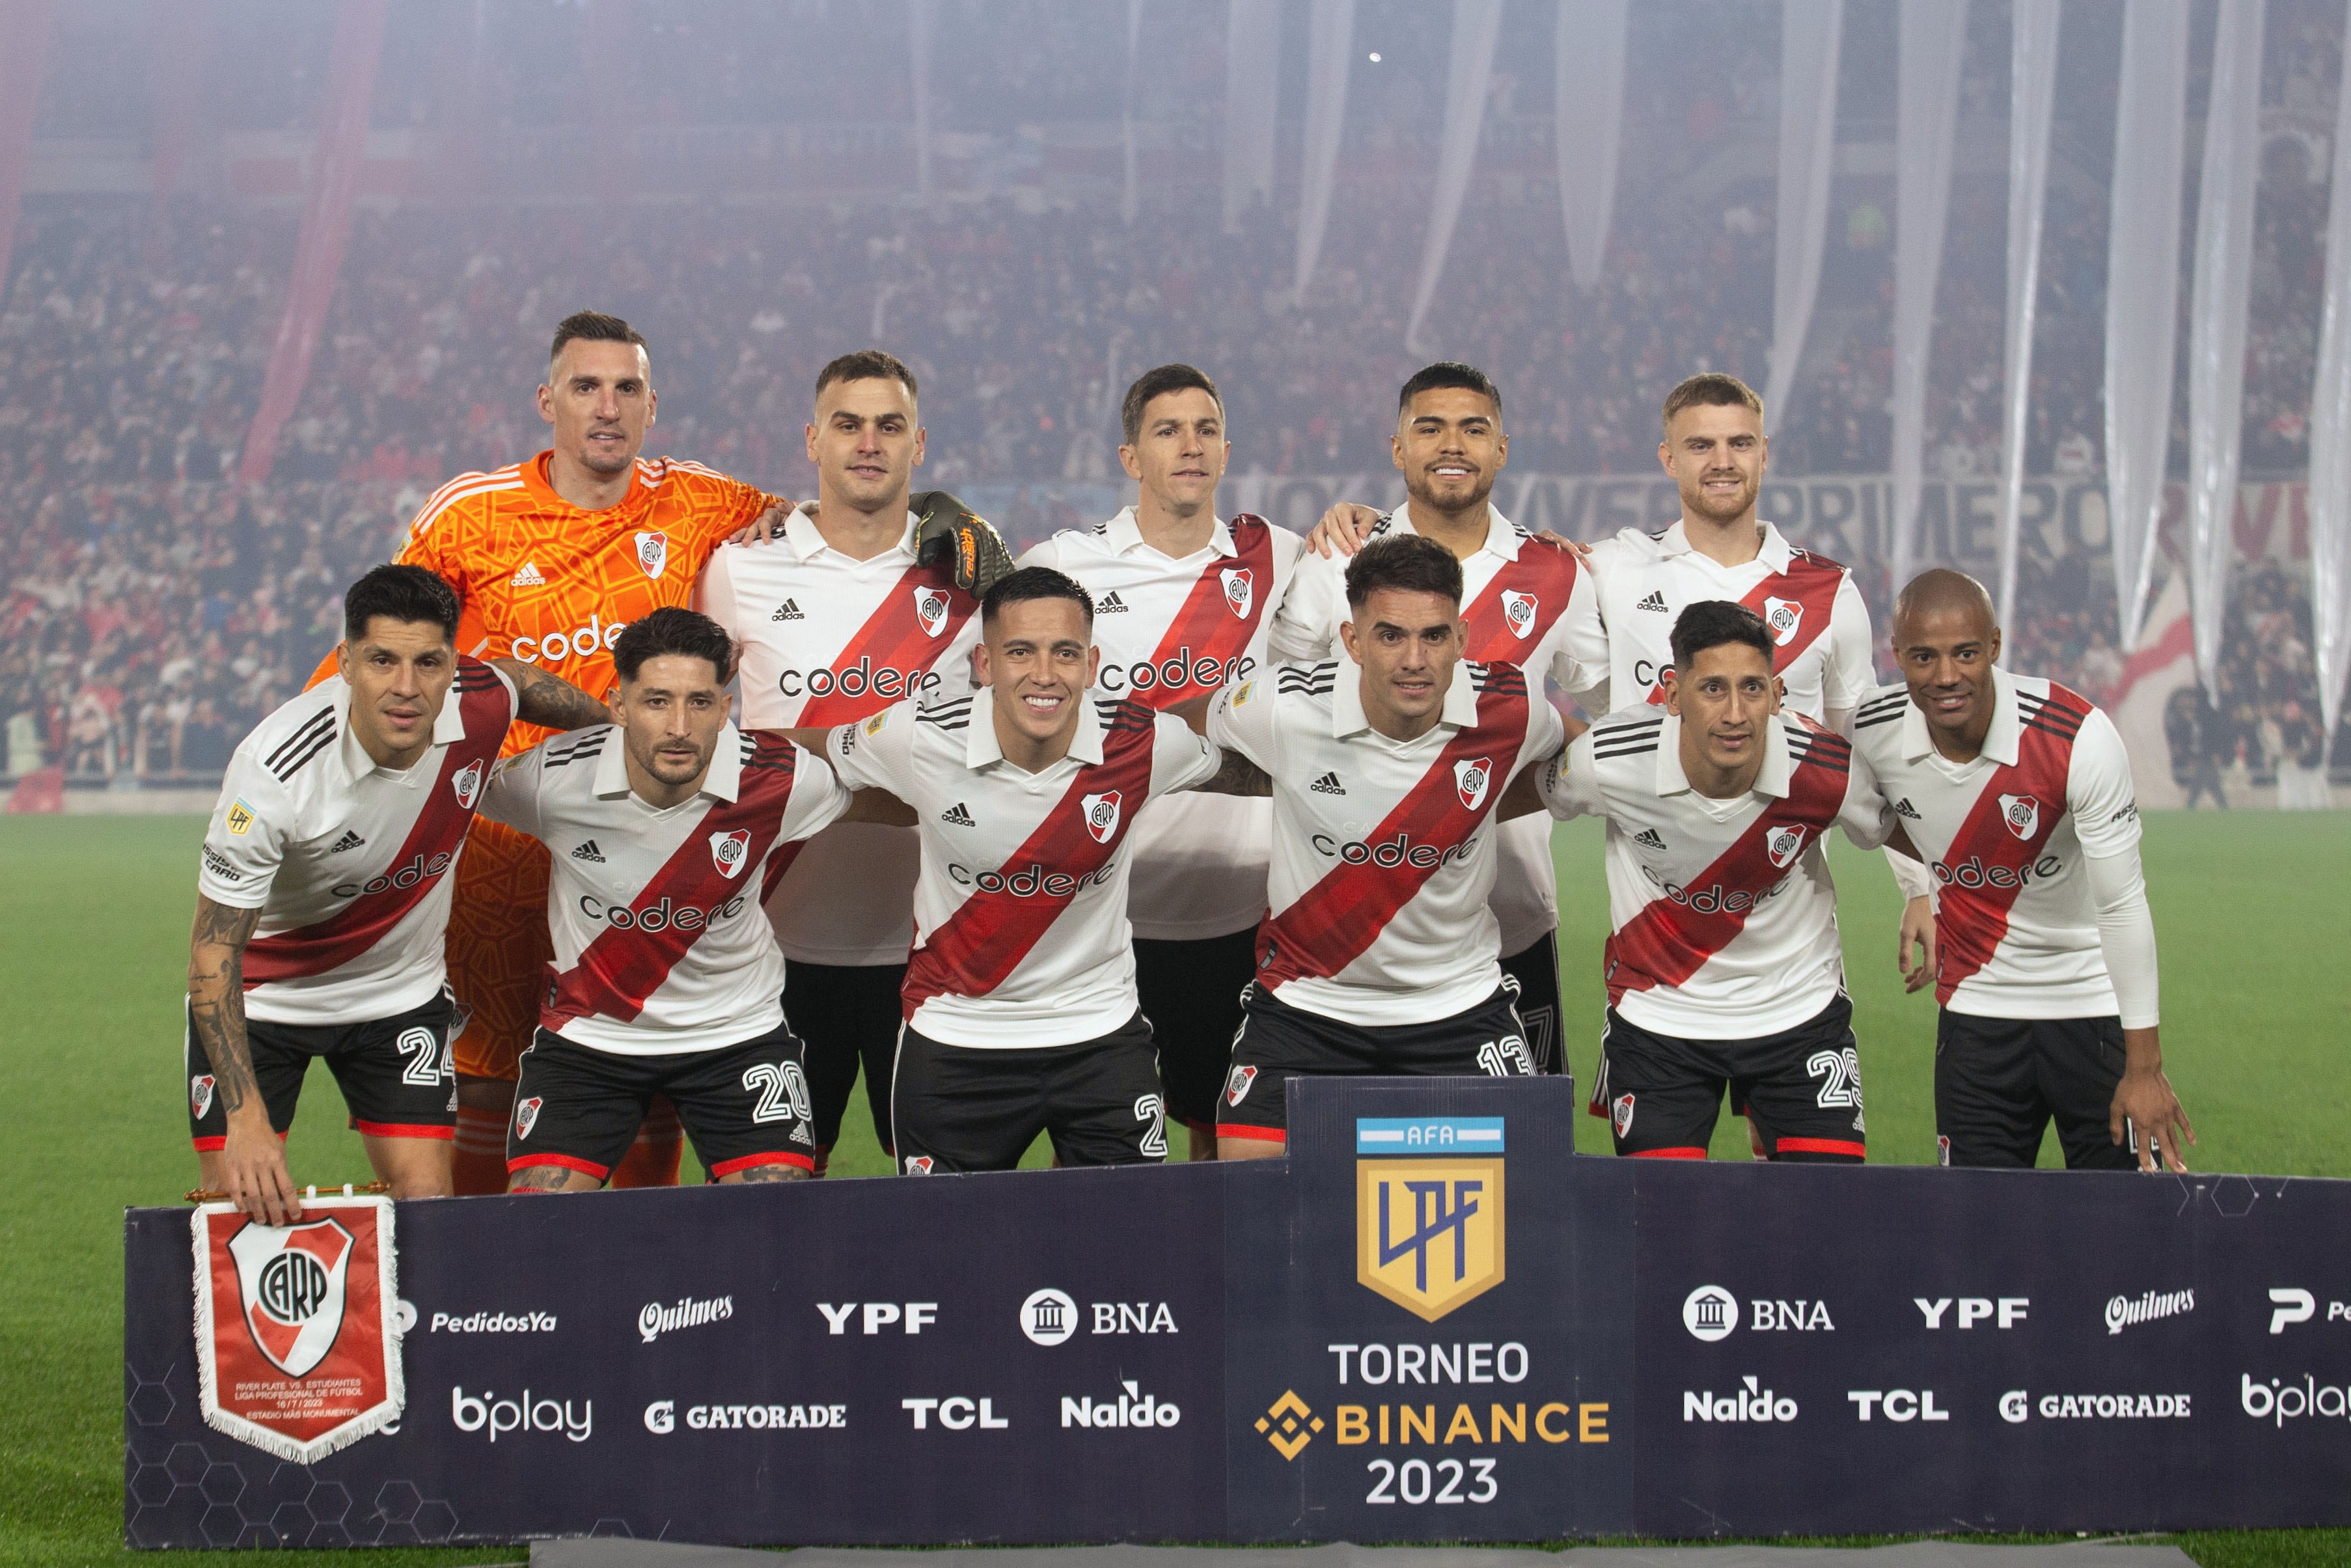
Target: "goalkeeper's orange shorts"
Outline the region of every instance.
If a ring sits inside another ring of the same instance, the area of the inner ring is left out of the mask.
[[[547,915],[550,861],[541,843],[500,823],[476,817],[459,862],[446,940],[449,981],[467,1020],[454,1047],[454,1065],[460,1075],[515,1081],[520,1056],[534,1038],[552,955]]]

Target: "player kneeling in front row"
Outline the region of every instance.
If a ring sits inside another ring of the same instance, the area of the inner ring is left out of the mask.
[[[1202,787],[1240,793],[1251,781],[1179,720],[1132,701],[1092,699],[1100,656],[1092,641],[1093,601],[1081,585],[1050,568],[1027,567],[1006,577],[984,596],[973,695],[924,707],[909,700],[824,736],[825,756],[852,788],[886,791],[912,807],[921,828],[921,862],[892,1092],[893,1141],[900,1169],[911,1175],[1013,1168],[1041,1130],[1064,1166],[1156,1162],[1165,1155],[1165,1104],[1150,1021],[1139,1010],[1128,911],[1132,826],[1149,799]]]
[[[455,652],[460,600],[442,578],[418,566],[387,565],[368,572],[346,593],[338,673],[269,715],[235,752],[204,847],[190,966],[185,1061],[192,1133],[205,1188],[227,1193],[255,1219],[280,1225],[300,1218],[282,1148],[311,1059],[324,1056],[341,1089],[373,1168],[401,1199],[450,1195],[455,1102],[444,945],[455,866],[487,775],[514,721],[565,729],[609,718],[603,706],[560,679],[508,658],[484,663]]]
[[[604,1185],[658,1093],[673,1103],[705,1168],[720,1183],[808,1176],[815,1154],[801,1044],[783,1024],[784,965],[761,904],[777,852],[845,816],[852,801],[826,768],[777,732],[740,732],[729,720],[734,646],[717,623],[693,611],[662,607],[630,625],[613,647],[619,723],[550,740],[500,765],[483,799],[482,813],[546,843],[553,864],[549,915],[555,962],[534,1043],[524,1052],[507,1145],[511,1191],[590,1190]]]
[[[1464,658],[1463,568],[1448,549],[1426,538],[1405,535],[1375,540],[1353,559],[1344,575],[1351,616],[1339,629],[1349,661],[1286,665],[1220,694],[1207,716],[1208,735],[1270,774],[1275,800],[1270,904],[1217,1123],[1219,1158],[1272,1157],[1284,1152],[1287,1080],[1309,1074],[1520,1075],[1536,1068],[1499,962],[1499,925],[1487,905],[1498,866],[1494,824],[1513,779],[1561,748],[1564,725],[1517,665],[1472,664]],[[1524,787],[1518,804],[1539,810]]]
[[[1675,622],[1664,708],[1642,704],[1602,718],[1541,774],[1541,791],[1553,816],[1604,815],[1613,933],[1605,949],[1606,1028],[1590,1110],[1610,1117],[1619,1155],[1704,1159],[1727,1086],[1743,1105],[1761,1152],[1775,1161],[1861,1161],[1866,1153],[1863,1099],[1823,837],[1834,825],[1865,850],[1886,843],[1896,825],[1866,766],[1837,734],[1782,707],[1771,629],[1753,611],[1723,600],[1691,603]]]

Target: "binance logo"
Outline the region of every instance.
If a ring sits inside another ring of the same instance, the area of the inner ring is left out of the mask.
[[[1359,1283],[1432,1322],[1503,1281],[1505,1275],[1503,1122],[1502,1118],[1358,1118],[1357,1252]]]
[[[1253,1426],[1286,1460],[1292,1460],[1326,1425],[1293,1391],[1286,1391]]]

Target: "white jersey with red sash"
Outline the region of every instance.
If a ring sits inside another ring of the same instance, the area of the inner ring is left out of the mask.
[[[1619,709],[1642,702],[1662,703],[1662,677],[1672,666],[1670,634],[1679,613],[1692,602],[1721,599],[1741,603],[1762,617],[1775,640],[1774,668],[1786,685],[1784,708],[1825,724],[1831,712],[1849,713],[1876,688],[1868,612],[1848,570],[1832,559],[1790,546],[1773,525],[1761,522],[1760,553],[1743,566],[1725,567],[1689,547],[1683,522],[1656,535],[1628,528],[1593,547],[1588,575],[1597,578],[1599,611],[1606,629],[1609,705]]]
[[[1297,535],[1247,514],[1216,522],[1207,547],[1182,559],[1170,558],[1144,540],[1130,507],[1090,531],[1061,531],[1024,554],[1019,564],[1051,567],[1077,580],[1097,601],[1092,636],[1102,656],[1096,691],[1164,710],[1249,677],[1264,664],[1276,605],[1281,604],[1304,543]],[[1152,940],[1196,940],[1253,928],[1265,911],[1271,817],[1270,800],[1185,794],[1158,799],[1135,824],[1130,915],[1135,936]]]
[[[845,783],[885,789],[916,810],[923,852],[914,902],[916,935],[903,992],[906,1019],[925,1037],[955,1047],[1018,1048],[1081,1043],[1121,1029],[1138,1009],[1127,907],[1132,827],[1152,797],[1194,788],[1217,775],[1222,757],[1176,719],[1132,702],[1083,701],[1069,753],[1036,774],[1006,758],[996,733],[990,688],[962,698],[930,706],[904,702],[831,733],[827,756]]]
[[[247,1015],[268,1021],[305,1025],[349,1024],[391,1017],[423,1004],[445,984],[444,938],[455,862],[489,774],[517,710],[513,685],[491,665],[462,655],[426,754],[404,772],[377,767],[350,727],[350,685],[335,675],[283,705],[250,733],[233,756],[202,850],[199,890],[215,904],[262,911],[243,966]]]
[[[780,1026],[784,971],[760,903],[786,850],[835,821],[852,803],[827,767],[779,736],[738,731],[730,724],[722,730],[701,789],[679,805],[657,809],[637,796],[629,784],[622,731],[606,725],[556,737],[500,765],[482,802],[482,813],[541,841],[551,854],[549,923],[555,954],[540,1026],[577,1044],[619,1055],[660,1055],[719,1048],[758,1037]]]
[[[1864,849],[1879,847],[1893,830],[1892,817],[1867,767],[1846,740],[1798,715],[1770,719],[1760,773],[1752,790],[1734,800],[1713,800],[1692,789],[1680,760],[1680,720],[1658,707],[1637,704],[1609,716],[1576,739],[1540,779],[1544,800],[1554,816],[1601,815],[1607,819],[1605,858],[1613,932],[1605,949],[1604,977],[1611,1005],[1634,1025],[1666,1037],[1697,1040],[1755,1039],[1792,1029],[1818,1014],[1844,987],[1844,973],[1824,837],[1835,826]]]
[[[790,515],[782,537],[765,545],[724,547],[712,556],[696,586],[696,605],[727,630],[740,646],[741,723],[751,730],[829,727],[865,717],[898,700],[934,701],[968,692],[970,653],[979,629],[977,601],[956,587],[948,567],[916,564],[913,515],[896,546],[862,562],[831,549],[805,508]],[[768,908],[782,953],[798,962],[855,967],[903,963],[912,940],[912,902],[920,846],[911,829],[848,821],[785,853],[785,873]]]
[[[1533,538],[1490,507],[1487,542],[1463,561],[1468,659],[1485,664],[1509,663],[1525,669],[1538,701],[1545,676],[1573,695],[1590,690],[1607,679],[1609,648],[1593,580],[1571,549]],[[1557,929],[1556,873],[1551,852],[1550,823],[1539,814],[1504,824],[1499,830],[1500,861],[1490,897],[1503,954],[1517,954]],[[1309,553],[1301,561],[1298,577],[1277,618],[1270,650],[1279,663],[1307,664],[1343,656],[1339,624],[1350,617],[1343,581],[1347,558],[1325,558]],[[1380,520],[1371,537],[1414,532],[1408,503]]]
[[[2083,856],[2136,855],[2141,831],[2127,755],[2112,720],[2085,698],[2058,684],[1994,670],[1994,715],[1980,757],[1966,764],[1951,763],[1935,750],[1923,716],[1900,685],[1887,686],[1862,705],[1854,737],[1910,839],[1930,862],[1938,889],[1938,1000],[1956,1012],[2006,1019],[2113,1017],[2119,1008],[2101,945],[2097,912]]]
[[[1499,860],[1492,815],[1513,777],[1560,749],[1564,724],[1516,665],[1458,664],[1438,723],[1413,741],[1394,741],[1373,728],[1362,705],[1359,665],[1347,661],[1281,667],[1223,694],[1210,711],[1210,737],[1244,754],[1273,779],[1275,818],[1270,912],[1259,932],[1258,980],[1289,1006],[1354,1025],[1435,1022],[1485,1002],[1500,984],[1499,927],[1488,903]]]

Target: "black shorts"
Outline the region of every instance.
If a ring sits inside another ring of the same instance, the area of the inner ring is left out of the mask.
[[[507,1134],[509,1175],[534,1166],[556,1166],[604,1180],[630,1148],[653,1097],[663,1094],[673,1103],[711,1180],[758,1166],[780,1165],[813,1170],[815,1149],[801,1044],[785,1026],[738,1044],[671,1054],[627,1055],[581,1046],[541,1028],[520,1060],[514,1113]]]
[[[1222,936],[1187,941],[1134,940],[1139,1005],[1152,1026],[1171,1120],[1203,1129],[1213,1126],[1242,1011],[1241,998],[1255,970],[1255,928]]]
[[[368,1136],[454,1139],[456,1102],[451,1048],[455,1007],[445,990],[422,1005],[391,1018],[346,1025],[294,1025],[248,1018],[246,1030],[256,1080],[273,1128],[282,1138],[294,1120],[304,1078],[313,1058],[324,1057],[344,1096],[352,1127]],[[192,1139],[198,1151],[217,1151],[225,1144],[226,1111],[215,1089],[214,1067],[192,1027],[184,1034],[183,1055]]]
[[[1516,984],[1515,1005],[1538,1074],[1565,1074],[1568,1071],[1561,1033],[1562,1009],[1555,929],[1518,953],[1503,956],[1499,962],[1507,983]]]
[[[1302,1076],[1521,1076],[1533,1074],[1535,1066],[1507,981],[1482,1003],[1449,1018],[1425,1023],[1387,1026],[1355,1026],[1289,1006],[1263,988],[1252,986],[1244,1002],[1245,1021],[1234,1047],[1234,1061],[1217,1112],[1217,1135],[1286,1143],[1286,1090],[1289,1080]]]
[[[1164,1159],[1166,1151],[1165,1106],[1149,1022],[1139,1010],[1121,1030],[1087,1042],[1043,1048],[972,1048],[945,1044],[903,1028],[893,1082],[894,1141],[900,1170],[911,1176],[1014,1169],[1040,1132],[1048,1133],[1062,1166],[1155,1163]]]
[[[876,1137],[885,1154],[891,1152],[890,1114],[891,1066],[903,1014],[902,996],[905,965],[859,967],[822,965],[787,959],[787,984],[783,998],[789,1029],[803,1041],[812,1106],[814,1136],[820,1153],[834,1146],[862,1066]]]
[[[1960,1014],[1945,1008],[1938,1014],[1934,1080],[1939,1163],[1958,1166],[2031,1167],[2035,1164],[2045,1130],[2053,1118],[2068,1168],[2136,1169],[2135,1136],[2117,1145],[2110,1141],[2109,1120],[2113,1098],[2126,1061],[2119,1017],[2027,1020]]]
[[[1818,1015],[1791,1030],[1763,1037],[1736,1040],[1692,1040],[1652,1034],[1608,1009],[1600,1064],[1588,1110],[1610,1119],[1618,1155],[1704,1159],[1728,1089],[1773,1160],[1857,1163],[1865,1157],[1865,1113],[1849,1000],[1841,992]]]

